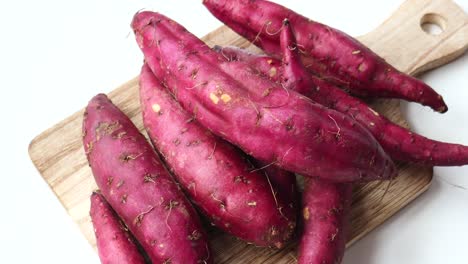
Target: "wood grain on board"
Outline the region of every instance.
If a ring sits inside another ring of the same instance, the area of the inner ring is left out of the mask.
[[[450,0],[410,0],[403,3],[401,7],[377,29],[359,39],[399,69],[408,73],[415,74],[447,63],[463,53],[468,48],[468,16]],[[89,216],[89,196],[96,186],[84,154],[81,138],[82,109],[39,135],[31,143],[29,149],[30,157],[40,173],[91,244],[95,247],[95,240]],[[353,197],[353,206],[351,216],[351,230],[348,245],[353,243],[379,225],[417,197],[429,187],[432,177],[432,168],[408,164],[398,163],[399,176],[391,182],[374,182],[356,187]],[[294,242],[281,250],[276,250],[249,245],[217,230],[212,229],[210,233],[215,263],[296,263]],[[112,101],[128,115],[141,131],[143,128],[139,109],[138,86],[138,79],[135,78],[108,94]],[[203,38],[210,45],[234,45],[255,50],[249,43],[225,27],[221,27]],[[376,100],[371,104],[375,109],[401,125],[408,126],[401,114],[398,100]],[[440,25],[443,31],[440,35],[430,35],[421,29],[421,23],[435,23]]]

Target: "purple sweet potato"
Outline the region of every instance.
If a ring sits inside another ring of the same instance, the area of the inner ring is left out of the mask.
[[[295,186],[295,178],[292,173],[280,171],[272,168],[271,175],[266,175],[252,167],[238,149],[214,135],[198,123],[193,116],[188,114],[166,90],[147,65],[143,65],[140,77],[140,98],[142,109],[144,125],[155,147],[159,151],[181,185],[189,195],[191,199],[204,213],[214,225],[227,232],[258,246],[268,246],[281,248],[292,236],[296,223],[296,208],[294,203],[297,193]],[[155,74],[165,74],[160,68],[155,68]],[[294,179],[294,186],[279,186],[284,183],[291,184]]]
[[[145,262],[144,258],[139,251],[134,239],[125,226],[120,220],[118,216],[100,193],[93,192],[90,199],[91,201],[90,214],[94,229],[99,257],[102,264],[112,264],[116,263],[129,264],[144,264]]]
[[[392,159],[397,160],[432,166],[460,166],[468,164],[468,146],[461,145],[442,142],[430,139],[395,124],[371,108],[364,102],[348,94],[332,84],[316,76],[310,74],[304,73],[301,79],[301,85],[293,87],[289,87],[318,103],[351,116],[369,130],[379,142],[386,152],[390,155]],[[263,55],[252,54],[242,49],[227,47],[223,47],[222,50],[225,55],[235,61],[238,60],[247,62],[252,70],[259,75],[266,76],[275,81],[282,82],[289,78],[293,78],[290,73],[284,72],[284,67],[278,66],[282,62],[274,58]],[[299,61],[290,60],[284,63],[293,64],[286,68],[296,67],[296,71],[300,71],[302,66]],[[270,75],[271,71],[278,72],[276,75]],[[304,85],[305,82],[312,82],[308,85]],[[295,45],[291,45],[291,49],[295,49]],[[231,75],[235,76],[236,72],[232,72]],[[220,46],[216,50],[221,51]],[[286,80],[285,87],[288,85]]]
[[[302,198],[303,207],[303,231],[299,243],[298,264],[337,264],[341,262],[345,249],[346,239],[349,222],[349,213],[351,205],[352,187],[350,184],[342,184],[332,183],[313,178],[305,178],[305,187]]]
[[[153,71],[157,64],[171,77],[165,80],[177,99],[185,109],[195,115],[198,121],[214,133],[238,146],[248,154],[268,164],[274,164],[287,170],[340,182],[365,181],[392,178],[396,171],[393,163],[370,133],[353,119],[339,112],[326,108],[295,92],[286,90],[282,86],[258,76],[247,70],[248,65],[242,62],[225,63],[219,61],[219,54],[206,47],[204,43],[175,22],[158,13],[148,12],[141,12],[136,14],[132,23],[137,41],[145,56],[146,62]],[[221,67],[229,67],[236,70],[239,77],[246,82],[242,83],[229,76]]]
[[[99,94],[90,101],[85,112],[83,124],[83,141],[86,154],[97,184],[103,196],[122,219],[146,252],[153,263],[211,263],[207,238],[196,212],[163,165],[151,146],[126,115],[119,110],[105,95]]]
[[[279,33],[281,29],[283,19],[289,19],[293,26],[298,43],[301,48],[303,61],[306,66],[322,78],[348,89],[356,94],[369,96],[398,98],[421,103],[430,107],[439,112],[446,112],[447,108],[441,96],[430,87],[421,81],[399,71],[354,38],[338,30],[311,20],[288,9],[278,4],[263,0],[204,0],[203,4],[219,19],[235,31],[270,54],[281,57],[281,49],[279,43]]]

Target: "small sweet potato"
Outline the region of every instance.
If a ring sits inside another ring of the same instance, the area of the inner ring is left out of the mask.
[[[281,172],[278,168],[268,167],[269,173],[265,174],[251,165],[246,158],[238,149],[216,136],[199,124],[197,120],[183,109],[155,76],[148,66],[143,65],[140,76],[140,99],[142,110],[144,126],[155,147],[164,158],[165,162],[172,170],[174,175],[191,199],[204,213],[215,226],[237,237],[259,246],[268,246],[281,248],[292,236],[296,223],[296,208],[294,202],[297,194],[294,174],[287,172]],[[160,68],[155,68],[156,76],[163,79],[164,73]]]
[[[342,184],[332,183],[313,178],[305,178],[305,187],[302,198],[303,231],[299,243],[298,264],[337,264],[341,262],[345,249],[346,239],[349,222],[349,213],[351,204],[352,184]]]
[[[252,42],[270,54],[281,57],[281,49],[279,43],[279,37],[283,19],[288,19],[293,26],[296,37],[301,50],[304,65],[324,79],[360,95],[397,98],[417,102],[429,106],[435,110],[442,113],[447,111],[447,107],[441,96],[430,87],[421,81],[399,71],[358,41],[345,33],[307,18],[289,9],[273,2],[262,0],[204,0],[203,3],[215,17],[219,19],[232,29]]]
[[[99,94],[92,99],[86,108],[83,123],[83,142],[86,155],[98,187],[104,197],[121,218],[144,249],[153,263],[211,263],[209,249],[205,232],[202,227],[197,213],[162,164],[159,158],[145,138],[126,115],[119,110],[105,95]]]
[[[116,263],[129,264],[145,264],[144,256],[140,253],[133,237],[125,226],[120,220],[118,216],[100,193],[93,192],[90,199],[91,201],[90,214],[94,229],[99,257],[102,264],[112,264]]]
[[[326,108],[295,92],[286,90],[282,86],[258,76],[247,70],[248,65],[242,62],[225,63],[219,61],[219,54],[211,50],[201,41],[175,22],[160,14],[146,11],[135,14],[132,24],[137,41],[145,56],[145,60],[152,70],[159,65],[171,78],[166,80],[170,89],[181,105],[188,111],[195,115],[198,121],[214,133],[238,146],[248,154],[268,164],[274,164],[287,170],[306,175],[311,175],[339,182],[364,181],[392,178],[396,171],[393,163],[370,133],[353,119],[337,111]],[[222,67],[231,67],[245,83],[240,82],[228,75]]]

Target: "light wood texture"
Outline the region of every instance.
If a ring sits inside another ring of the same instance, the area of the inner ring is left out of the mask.
[[[458,6],[453,2],[449,0],[407,0],[401,5],[397,11],[380,26],[368,34],[359,38],[363,42],[373,50],[401,71],[414,75],[445,64],[456,58],[465,52],[468,47],[468,18],[466,13]],[[443,31],[440,35],[431,35],[421,30],[421,23],[433,23],[439,25]]]
[[[468,43],[467,24],[468,18],[462,10],[450,1],[444,0],[411,0],[406,2],[386,21],[377,29],[359,39],[366,44],[398,68],[410,73],[417,73],[446,63],[464,52]],[[96,187],[83,151],[81,139],[81,126],[83,110],[81,110],[39,135],[31,142],[29,150],[30,156],[38,170],[91,244],[95,247],[95,241],[93,231],[88,214],[89,208],[89,196]],[[356,188],[353,198],[353,206],[351,220],[352,227],[348,245],[362,237],[398,211],[428,188],[432,178],[432,168],[418,166],[407,164],[399,164],[399,177],[391,182],[373,182]],[[296,263],[294,242],[281,251],[254,247],[213,229],[210,233],[215,263]],[[130,116],[137,126],[142,129],[138,98],[137,77],[108,94],[114,103]],[[254,49],[249,43],[225,27],[222,27],[207,35],[204,39],[208,44],[233,45]],[[373,107],[397,123],[407,126],[399,110],[399,100],[379,100],[373,103]],[[444,20],[444,32],[436,36],[429,35],[420,28],[421,19],[427,14],[439,14]],[[388,186],[388,192],[383,195]]]

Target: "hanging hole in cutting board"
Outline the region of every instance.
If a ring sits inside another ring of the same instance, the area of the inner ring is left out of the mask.
[[[446,27],[446,19],[440,15],[433,13],[428,13],[430,14],[426,14],[421,18],[420,23],[420,25],[423,31],[430,35],[435,35],[433,36],[439,35],[445,31]]]

